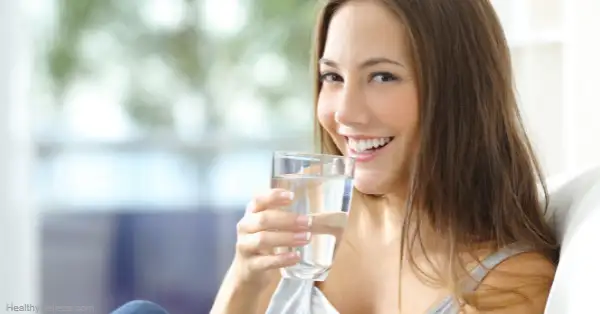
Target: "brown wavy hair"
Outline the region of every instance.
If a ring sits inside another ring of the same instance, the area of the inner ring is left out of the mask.
[[[397,15],[405,27],[408,48],[419,96],[419,146],[414,156],[413,174],[402,234],[401,255],[425,282],[435,282],[450,289],[457,300],[480,309],[485,308],[481,296],[460,291],[467,269],[465,253],[481,262],[475,251],[483,245],[492,251],[513,243],[527,245],[556,262],[557,242],[544,217],[548,204],[548,194],[541,169],[525,131],[516,100],[509,49],[498,17],[488,0],[441,1],[437,0],[377,0]],[[427,252],[426,241],[422,241],[423,229],[434,230],[440,239],[447,239],[443,255],[449,261],[450,269],[436,269],[432,262],[434,276],[417,266],[413,253],[418,245],[422,252]],[[318,76],[318,61],[322,56],[330,22],[337,9],[345,3],[359,0],[327,0],[319,15],[315,31],[313,61],[316,82],[315,109],[321,87]],[[321,152],[332,154],[341,154],[330,136],[316,120],[316,139]],[[354,193],[365,200],[370,197]]]

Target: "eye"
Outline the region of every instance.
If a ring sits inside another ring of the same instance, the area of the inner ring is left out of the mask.
[[[321,82],[342,82],[343,80],[343,78],[339,75],[335,73],[331,72],[327,72],[320,74],[319,78]]]
[[[376,72],[378,73],[373,73],[371,76],[371,80],[375,81],[376,82],[383,83],[397,81],[398,79],[398,77],[388,72]]]

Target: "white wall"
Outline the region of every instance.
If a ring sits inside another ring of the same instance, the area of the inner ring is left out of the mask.
[[[567,170],[573,171],[600,164],[600,27],[600,1],[594,0],[566,0],[565,31],[565,81],[566,85],[565,94],[564,116],[566,127],[565,133],[567,157]]]
[[[27,54],[29,51],[26,46],[27,41],[24,22],[19,17],[18,1],[10,0],[0,0],[0,313],[8,312],[5,304],[37,304],[38,288],[38,253],[36,217],[32,199],[33,195],[30,182],[32,149],[31,144],[28,105],[26,101],[30,59]]]
[[[600,163],[600,64],[600,17],[600,1],[592,0],[493,0],[510,42],[519,101],[526,125],[547,175],[552,176],[565,173],[575,173]]]

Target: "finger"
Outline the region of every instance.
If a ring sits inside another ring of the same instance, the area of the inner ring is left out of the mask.
[[[251,255],[259,254],[265,251],[272,252],[275,247],[296,247],[303,246],[309,243],[311,236],[311,232],[295,232],[262,231],[257,233],[249,234],[243,237],[238,240],[238,249],[242,254]]]
[[[267,209],[276,207],[289,205],[293,199],[293,192],[283,189],[271,189],[266,193],[258,196],[253,199],[248,205],[246,209],[246,213],[254,213],[262,211]]]
[[[309,230],[312,222],[312,219],[308,216],[298,215],[298,214],[281,210],[268,210],[257,213],[254,213],[244,216],[238,224],[238,233],[244,234],[249,233],[254,233],[267,230],[277,230],[294,231]]]
[[[299,255],[295,252],[290,252],[274,255],[268,255],[256,256],[249,260],[249,266],[252,270],[259,271],[263,271],[273,269],[277,269],[292,266],[296,264],[300,261]]]

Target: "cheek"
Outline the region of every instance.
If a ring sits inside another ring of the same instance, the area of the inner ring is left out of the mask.
[[[335,118],[334,120],[335,111],[334,106],[331,105],[331,102],[324,101],[323,97],[319,97],[317,108],[317,118],[321,126],[327,130],[328,132],[333,133],[336,131]]]
[[[337,124],[335,121],[335,107],[332,102],[324,101],[320,97],[317,107],[317,118],[321,127],[328,133],[339,150],[343,152],[345,151],[345,143],[344,139],[337,134],[338,128]]]
[[[409,86],[387,93],[382,93],[374,94],[371,102],[379,105],[372,107],[373,111],[377,116],[379,121],[390,129],[404,133],[412,133],[417,128],[418,118],[418,101],[416,89]]]

